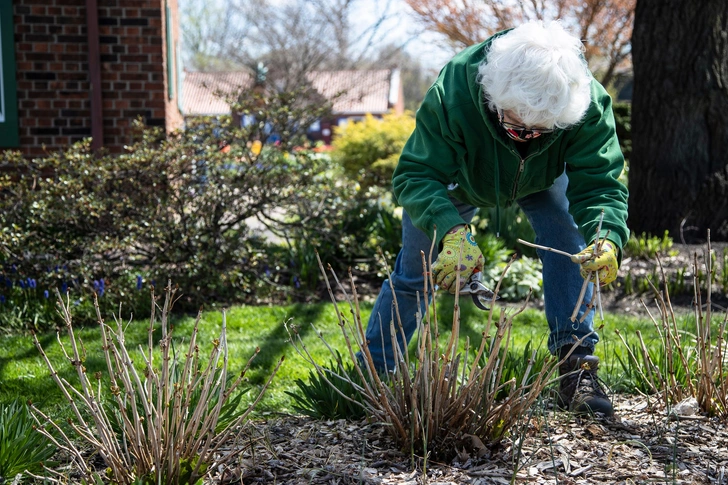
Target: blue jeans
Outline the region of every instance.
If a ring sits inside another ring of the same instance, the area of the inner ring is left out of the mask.
[[[580,274],[579,267],[564,256],[552,252],[537,250],[543,265],[543,287],[546,318],[550,332],[548,343],[549,352],[556,355],[562,346],[570,345],[593,331],[593,308],[582,323],[578,323],[585,309],[583,303],[575,323],[570,318],[584,281]],[[516,200],[536,232],[536,243],[573,254],[585,248],[585,242],[568,210],[569,204],[565,194],[568,181],[566,174],[561,174],[550,189]],[[416,330],[417,294],[423,292],[423,270],[420,250],[429,256],[431,240],[426,234],[414,226],[408,214],[403,212],[402,248],[397,257],[390,281],[396,292],[397,303],[407,343]],[[379,370],[394,369],[390,324],[393,312],[393,297],[389,280],[385,280],[378,296],[368,323],[366,334],[370,351],[375,365]],[[477,208],[452,199],[462,218],[470,223]],[[592,352],[598,340],[597,334],[593,333],[580,344]],[[590,302],[593,286],[590,282],[584,298],[584,302]],[[407,348],[401,337],[401,332],[398,327],[396,333],[400,349]],[[425,301],[421,296],[420,301],[423,316]],[[433,253],[433,263],[437,252],[436,247]]]

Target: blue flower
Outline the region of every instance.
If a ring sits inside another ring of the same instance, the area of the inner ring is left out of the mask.
[[[17,268],[16,264],[12,264],[11,269],[13,273],[16,273],[17,272]]]
[[[18,287],[19,285],[21,289],[25,289],[26,285],[24,281],[23,280],[19,280],[18,283]]]
[[[137,290],[141,290],[142,288],[142,286],[143,280],[141,275],[137,275],[136,280],[136,286]]]
[[[266,275],[266,276],[270,277],[271,275],[270,269],[269,269],[268,265],[265,265],[264,267],[264,271]]]
[[[65,282],[63,282],[61,288],[61,293],[65,295],[67,293],[68,287],[67,283]]]
[[[4,304],[6,301],[6,297],[4,295],[0,295],[0,304]]]
[[[36,280],[32,278],[28,278],[27,280],[29,288],[35,289],[37,285],[37,284]]]
[[[44,296],[47,300],[49,297],[49,292],[50,291],[46,290],[44,292]]]
[[[13,283],[11,279],[7,278],[5,278],[5,282],[7,287],[11,288],[13,287]]]
[[[99,285],[102,290],[106,289],[105,288],[105,282],[103,278],[102,277],[99,281]]]
[[[295,288],[300,288],[301,285],[298,276],[294,276],[294,278],[293,280]]]

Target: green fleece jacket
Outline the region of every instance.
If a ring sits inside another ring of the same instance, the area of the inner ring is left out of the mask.
[[[393,189],[396,198],[413,220],[414,225],[431,236],[435,227],[438,245],[446,231],[464,222],[448,196],[477,207],[509,206],[517,199],[551,187],[555,179],[566,170],[569,182],[566,196],[570,203],[569,210],[586,242],[594,241],[602,209],[604,213],[600,237],[607,236],[622,248],[630,234],[626,225],[628,191],[618,179],[624,167],[624,161],[617,138],[610,96],[596,80],[591,81],[591,104],[582,122],[570,128],[543,135],[525,144],[523,157],[515,143],[501,129],[494,114],[488,108],[481,85],[476,81],[479,65],[487,53],[492,37],[484,42],[466,49],[456,56],[442,69],[436,82],[432,85],[416,115],[416,127],[404,148],[393,176]]]

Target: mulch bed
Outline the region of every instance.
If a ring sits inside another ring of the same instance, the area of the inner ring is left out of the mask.
[[[339,421],[318,421],[299,416],[278,415],[251,423],[245,442],[236,444],[241,450],[237,464],[216,472],[213,483],[338,484],[425,484],[438,485],[467,483],[478,484],[608,484],[625,485],[655,483],[728,485],[728,423],[697,414],[676,416],[667,412],[663,404],[654,397],[614,395],[615,417],[608,419],[576,417],[568,413],[548,409],[524,426],[525,433],[515,433],[494,449],[485,449],[480,442],[463,440],[457,450],[457,456],[448,463],[424,460],[398,449],[389,436],[384,426],[378,423]],[[623,285],[618,285],[616,290],[603,295],[605,311],[646,316],[641,299],[652,300],[652,295],[622,294]],[[676,253],[660,258],[667,276],[681,269],[691,268],[696,252],[701,262],[704,246],[675,244]],[[628,271],[636,278],[651,273],[657,265],[654,261],[634,260],[627,258],[619,271],[622,282]],[[692,307],[692,293],[671,298],[676,310],[689,312]],[[713,294],[713,309],[723,312],[728,304],[728,294]],[[367,291],[365,287],[358,293],[365,298],[377,296],[378,282]],[[712,246],[719,256],[728,245],[723,243]]]
[[[527,483],[532,484],[623,484],[654,483],[687,484],[728,484],[728,433],[725,422],[699,415],[669,416],[662,405],[653,398],[618,395],[614,397],[615,417],[608,419],[576,417],[568,413],[549,411],[525,425],[525,439],[520,440],[521,434],[505,440],[497,449],[485,450],[479,442],[461,443],[456,457],[449,463],[427,462],[398,450],[381,424],[344,421],[318,421],[299,416],[277,416],[251,423],[237,463],[217,473],[213,481],[217,483],[336,484],[485,484]]]

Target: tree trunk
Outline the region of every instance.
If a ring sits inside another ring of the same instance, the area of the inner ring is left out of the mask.
[[[710,228],[712,240],[728,240],[728,2],[724,0],[637,0],[632,45],[634,72],[634,88],[632,118],[633,149],[629,171],[630,207],[629,225],[634,232],[660,235],[668,229],[673,238],[692,241],[704,240]]]

